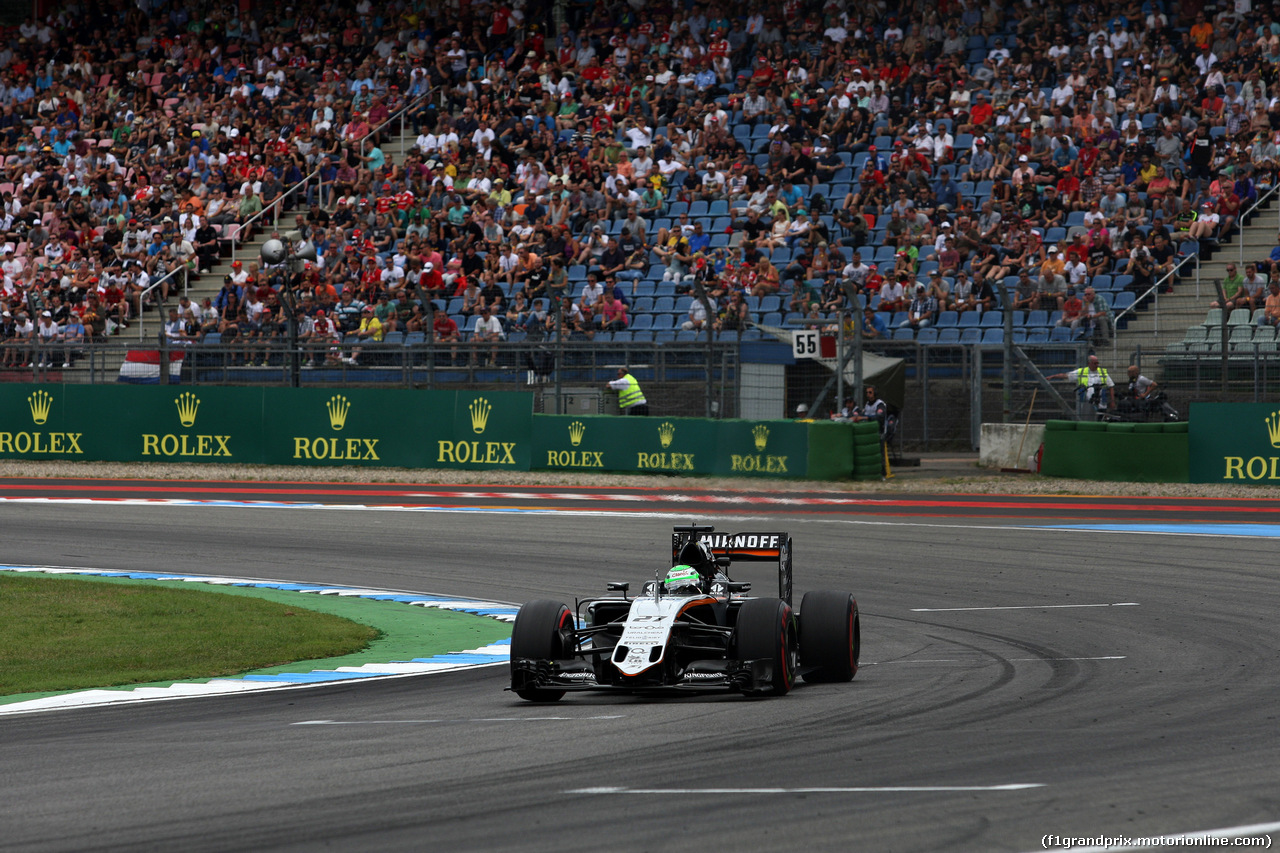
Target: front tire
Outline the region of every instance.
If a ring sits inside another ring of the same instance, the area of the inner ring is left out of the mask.
[[[860,652],[860,624],[856,599],[851,594],[831,591],[814,591],[806,594],[802,600],[799,623],[801,661],[806,670],[803,678],[808,682],[846,682],[852,680],[857,672]]]
[[[548,600],[537,600],[525,604],[519,610],[512,630],[511,651],[511,667],[512,689],[517,695],[526,700],[547,702],[560,700],[566,691],[560,690],[525,686],[525,676],[516,669],[516,659],[547,660],[569,660],[572,656],[572,633],[574,626],[572,613],[564,603]]]
[[[798,641],[795,618],[791,607],[780,599],[763,598],[746,600],[739,610],[735,631],[737,656],[739,660],[769,660],[772,670],[772,684],[761,690],[752,691],[753,695],[785,695],[793,687],[798,665]]]

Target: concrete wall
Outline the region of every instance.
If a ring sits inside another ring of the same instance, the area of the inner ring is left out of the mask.
[[[985,423],[981,425],[979,467],[1034,469],[1034,457],[1044,439],[1045,428],[1043,424],[1019,424]],[[1020,444],[1021,450],[1020,459],[1018,455]]]

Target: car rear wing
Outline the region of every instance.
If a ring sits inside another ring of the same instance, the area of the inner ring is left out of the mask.
[[[776,562],[778,567],[778,597],[789,604],[792,604],[792,542],[790,534],[782,532],[717,533],[713,526],[691,524],[687,525],[678,525],[673,528],[672,549],[672,564],[676,562],[683,546],[691,540],[701,541],[708,545],[716,557],[726,557],[732,562]]]

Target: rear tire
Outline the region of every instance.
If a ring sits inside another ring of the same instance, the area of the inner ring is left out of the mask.
[[[831,591],[814,591],[806,594],[802,600],[799,620],[800,650],[801,661],[806,670],[804,676],[805,682],[846,682],[852,680],[857,672],[860,652],[860,627],[857,601],[851,594]]]
[[[790,606],[776,597],[746,600],[739,610],[735,631],[737,656],[739,660],[768,660],[772,663],[773,678],[770,687],[754,691],[750,695],[785,695],[793,687],[798,665],[798,640],[795,617]]]
[[[565,690],[525,687],[517,672],[515,663],[516,659],[549,660],[567,660],[572,658],[572,632],[574,628],[573,614],[565,604],[549,600],[537,600],[525,604],[519,610],[512,630],[511,651],[511,666],[512,688],[521,698],[531,701],[558,701],[564,694]]]

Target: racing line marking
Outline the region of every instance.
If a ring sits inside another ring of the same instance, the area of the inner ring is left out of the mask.
[[[1102,607],[1117,607],[1140,606],[1138,602],[1122,602],[1118,603],[1082,604],[1057,604],[1006,606],[944,608],[912,608],[910,612],[949,612],[1041,609],[1095,608]]]
[[[594,787],[566,790],[565,794],[594,795],[676,795],[723,794],[798,794],[821,793],[905,793],[962,792],[995,792],[1023,790],[1044,787],[1044,783],[1016,783],[1011,784],[984,786],[889,786],[867,787],[721,788],[650,788]]]
[[[517,718],[474,718],[403,720],[358,720],[348,721],[326,720],[313,720],[296,722],[289,724],[299,726],[305,725],[312,726],[331,725],[335,726],[354,725],[404,725],[466,723],[538,722],[545,721],[578,721],[623,719],[627,715],[600,715],[582,717],[554,716]]]
[[[907,660],[896,660],[860,663],[860,666],[869,666],[893,664],[932,663],[985,663],[1012,662],[1037,662],[1121,660],[1127,659],[1127,656],[1118,656],[1078,657],[1019,658],[1003,659],[999,661],[989,660],[935,659]]]

